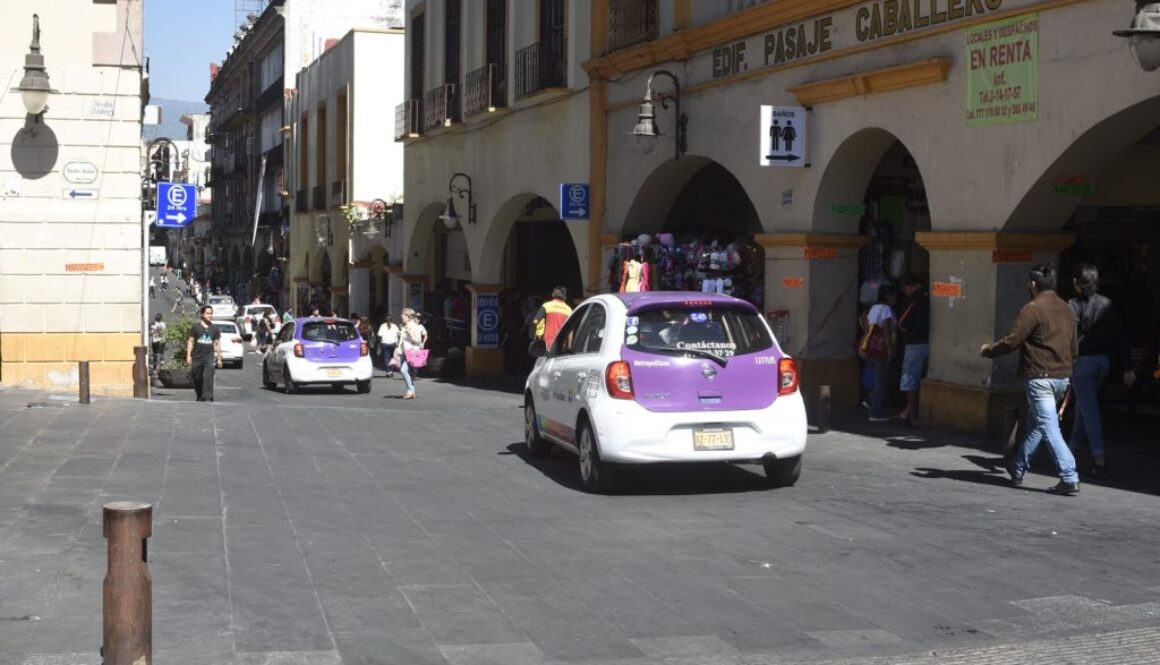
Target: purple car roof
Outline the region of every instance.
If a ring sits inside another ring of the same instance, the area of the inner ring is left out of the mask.
[[[687,306],[686,303],[694,303],[698,306],[720,304],[746,308],[755,312],[756,308],[749,302],[730,296],[688,291],[649,291],[647,292],[625,293],[614,294],[624,303],[628,311],[635,311],[645,308],[669,306]]]

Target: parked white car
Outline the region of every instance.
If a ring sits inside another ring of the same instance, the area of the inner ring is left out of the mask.
[[[222,351],[223,365],[231,365],[237,368],[242,368],[244,364],[244,343],[236,324],[230,321],[219,321],[215,320],[212,325],[220,334],[220,342]]]
[[[215,320],[227,319],[232,321],[237,316],[237,307],[235,302],[231,296],[223,295],[211,295],[207,297],[206,304],[212,308],[211,318]]]
[[[578,455],[582,487],[588,491],[605,491],[613,487],[618,465],[670,462],[761,463],[771,486],[794,485],[800,475],[807,436],[807,422],[796,362],[782,351],[766,321],[752,304],[731,297],[689,292],[648,292],[597,295],[579,305],[531,372],[525,388],[525,440],[531,455],[546,456],[552,443]]]
[[[249,340],[254,334],[256,330],[256,324],[259,319],[267,314],[271,315],[276,326],[279,326],[281,322],[280,317],[273,305],[263,304],[247,305],[243,306],[237,316],[235,321],[244,339]]]

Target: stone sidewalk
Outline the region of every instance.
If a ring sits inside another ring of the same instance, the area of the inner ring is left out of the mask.
[[[101,585],[105,564],[100,505],[130,498],[156,505],[149,554],[154,586],[154,652],[157,665],[359,665],[363,664],[514,665],[750,665],[788,663],[1155,663],[1160,640],[1160,587],[1155,574],[1160,499],[1150,493],[1089,485],[1075,498],[1047,496],[1048,476],[1029,477],[1027,491],[1006,488],[995,456],[934,432],[812,435],[803,481],[795,488],[768,492],[759,476],[737,467],[641,470],[620,496],[591,496],[578,492],[573,459],[532,460],[523,454],[518,396],[480,395],[431,382],[428,405],[391,402],[390,409],[330,407],[277,394],[269,404],[219,404],[101,399],[86,408],[40,393],[0,389],[0,664],[93,665],[99,662]]]

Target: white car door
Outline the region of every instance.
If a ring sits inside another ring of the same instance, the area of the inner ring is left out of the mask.
[[[284,380],[283,373],[283,368],[285,367],[287,354],[293,354],[294,338],[294,323],[292,322],[284,326],[280,331],[276,346],[268,352],[270,357],[268,365],[270,375],[273,380]]]
[[[552,363],[550,375],[550,398],[547,416],[552,420],[550,431],[565,442],[572,445],[576,443],[575,428],[579,412],[588,391],[588,380],[593,374],[593,355],[587,349],[587,341],[592,335],[592,325],[601,326],[605,317],[603,307],[598,302],[583,306],[576,311],[561,330],[553,346]]]

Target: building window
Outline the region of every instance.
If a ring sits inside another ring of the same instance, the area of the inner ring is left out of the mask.
[[[326,185],[327,123],[327,110],[324,105],[318,108],[315,132],[316,136],[315,165],[315,179],[316,187],[322,187]]]
[[[615,51],[636,44],[656,39],[658,35],[658,0],[610,0],[608,26],[609,50]]]
[[[507,49],[506,36],[506,0],[487,0],[486,29],[485,64],[496,64],[496,76],[498,81],[503,81],[506,74],[506,53]]]
[[[410,99],[422,99],[424,95],[425,61],[425,14],[418,14],[412,20],[411,46]]]
[[[444,77],[444,84],[458,84],[460,79],[461,55],[461,22],[462,0],[446,0],[445,12]]]

